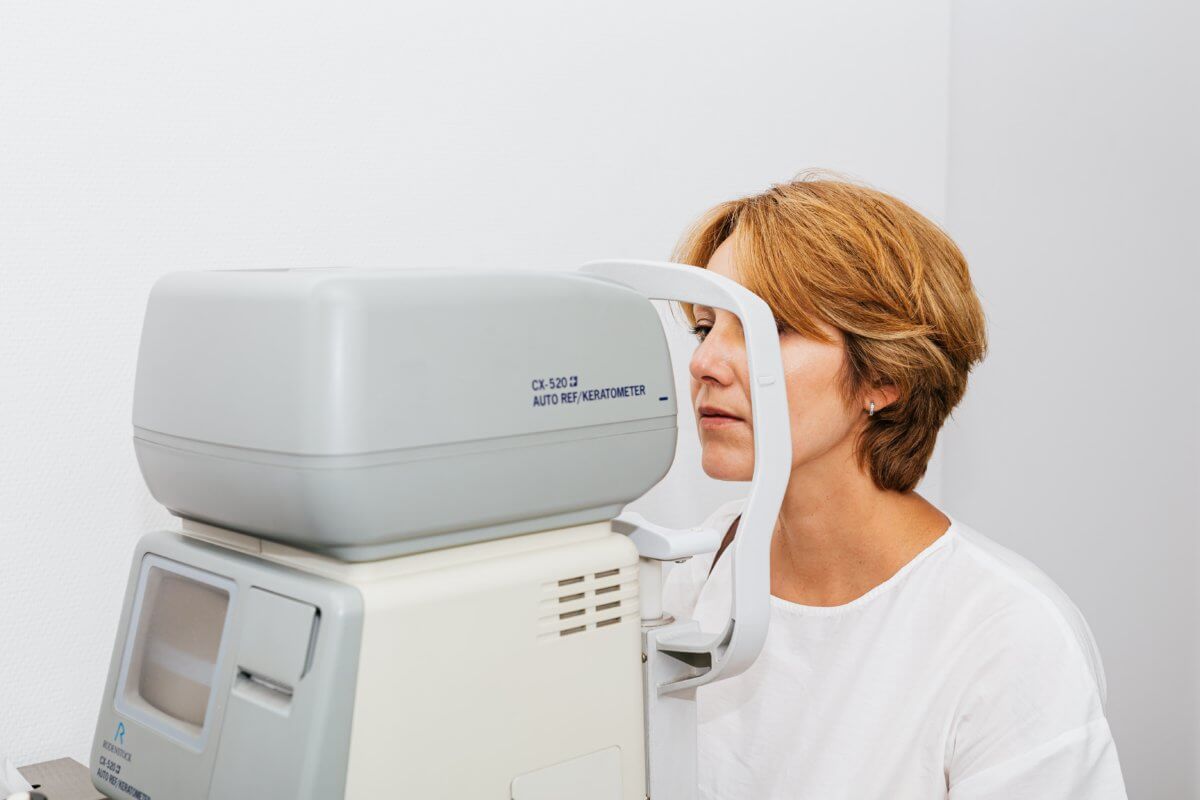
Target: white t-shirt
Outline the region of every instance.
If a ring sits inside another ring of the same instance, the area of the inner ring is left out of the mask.
[[[1095,641],[1079,611],[1054,583],[1028,561],[954,520],[948,530],[888,580],[848,604],[834,607],[803,606],[772,596],[769,632],[760,657],[745,673],[698,689],[700,796],[718,800],[1123,800],[1127,797],[1113,739],[1104,712],[1106,685]],[[665,607],[674,617],[694,617],[705,631],[720,631],[729,615],[730,561],[728,549],[708,578],[712,554],[698,556],[671,571],[664,590]],[[737,499],[718,508],[705,524],[726,532],[746,501]]]

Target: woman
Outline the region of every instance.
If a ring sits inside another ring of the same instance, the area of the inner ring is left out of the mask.
[[[799,180],[715,208],[684,238],[675,260],[706,267],[743,284],[768,302],[777,317],[791,416],[792,471],[771,545],[771,623],[764,650],[749,671],[698,690],[701,795],[722,800],[781,798],[869,800],[1011,800],[1015,798],[1102,800],[1126,797],[1117,755],[1104,712],[1105,680],[1095,641],[1075,605],[1034,565],[948,516],[914,491],[931,456],[939,428],[963,395],[969,370],[985,353],[984,319],[961,252],[937,226],[895,198],[857,185],[830,180]],[[738,319],[724,310],[683,306],[700,342],[689,367],[706,474],[719,480],[746,481],[752,476],[753,452],[745,352]],[[696,618],[705,629],[720,630],[729,606],[730,576],[728,551],[744,500],[721,506],[705,524],[729,531],[716,557],[698,557],[672,572],[665,591],[668,612]]]

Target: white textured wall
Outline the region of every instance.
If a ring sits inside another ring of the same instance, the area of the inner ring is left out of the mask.
[[[1032,559],[1064,588],[1085,614],[1098,640],[1109,679],[1109,716],[1132,799],[1173,800],[1198,797],[1198,683],[1197,544],[1200,539],[1200,431],[1196,409],[1200,388],[1196,305],[1200,297],[1200,193],[1200,48],[1200,5],[1193,0],[1126,0],[1115,2],[956,2],[952,30],[949,222],[968,257],[989,317],[992,347],[953,426],[945,433],[944,499],[953,512]]]
[[[66,755],[85,761],[132,548],[140,533],[170,520],[146,497],[129,443],[132,372],[143,301],[156,275],[175,269],[341,265],[567,267],[598,257],[665,257],[685,223],[710,204],[819,165],[867,178],[940,219],[944,214],[949,1],[824,3],[610,2],[317,3],[1,2],[0,7],[0,560],[5,608],[0,618],[0,750],[19,763]],[[715,502],[691,465],[647,502],[671,520],[693,521]]]

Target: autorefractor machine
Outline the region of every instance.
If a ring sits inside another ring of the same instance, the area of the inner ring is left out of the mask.
[[[790,464],[787,408],[775,323],[766,303],[733,281],[696,267],[650,262],[597,262],[575,271],[333,270],[214,271],[170,274],[155,284],[147,306],[137,368],[133,418],[136,457],[151,494],[182,520],[180,530],[150,533],[140,540],[133,559],[91,754],[92,783],[109,797],[131,800],[319,799],[592,800],[689,800],[696,796],[696,687],[740,673],[754,661],[765,637],[769,608],[768,551]],[[659,481],[673,464],[677,429],[675,384],[662,321],[650,299],[681,300],[729,310],[742,321],[748,354],[755,460],[748,501],[731,553],[734,578],[728,624],[718,632],[663,615],[662,565],[716,550],[722,531],[668,529],[621,510]]]

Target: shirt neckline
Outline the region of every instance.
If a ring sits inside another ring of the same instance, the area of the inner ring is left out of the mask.
[[[797,616],[834,616],[850,612],[867,604],[899,583],[921,563],[937,551],[945,547],[950,541],[958,536],[960,525],[954,518],[947,514],[950,524],[942,534],[901,567],[887,579],[853,600],[835,606],[818,606],[796,603],[771,594],[770,599],[773,607]]]

